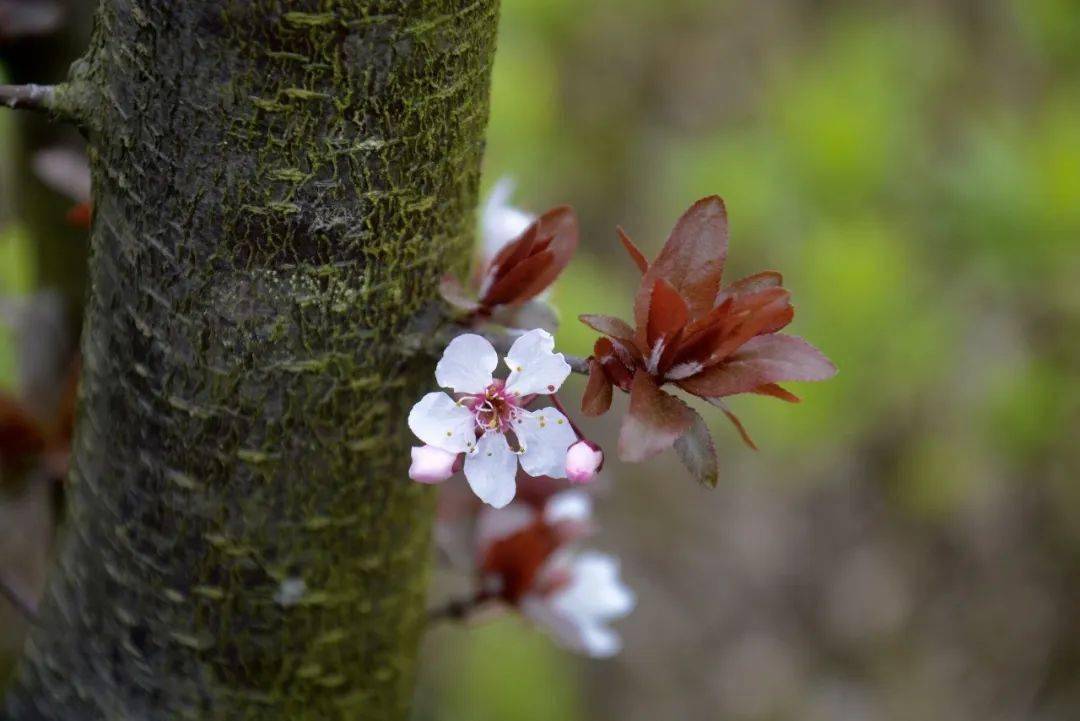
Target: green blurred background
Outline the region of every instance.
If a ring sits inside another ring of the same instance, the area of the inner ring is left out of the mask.
[[[732,222],[730,279],[769,267],[783,271],[798,309],[792,330],[820,346],[842,370],[833,382],[795,388],[805,401],[797,407],[754,396],[733,403],[763,450],[748,452],[722,417],[709,416],[722,458],[721,489],[698,489],[669,454],[638,468],[610,462],[599,491],[603,529],[594,544],[621,556],[625,578],[639,593],[638,611],[621,625],[627,649],[614,661],[590,662],[570,657],[513,617],[472,629],[436,629],[426,641],[416,721],[979,720],[1080,718],[1080,104],[1080,7],[1075,0],[753,0],[504,0],[484,185],[511,174],[518,204],[535,212],[563,202],[575,205],[583,223],[583,248],[555,292],[563,316],[560,349],[587,355],[594,335],[573,319],[582,311],[627,316],[637,274],[617,244],[613,228],[621,223],[649,254],[658,250],[678,214],[696,198],[717,192],[727,200]],[[0,275],[5,293],[31,286],[31,255],[17,221],[0,229]],[[614,449],[613,415],[586,428]],[[0,117],[0,152],[10,157],[11,120]],[[5,344],[0,366],[10,379],[13,355]]]

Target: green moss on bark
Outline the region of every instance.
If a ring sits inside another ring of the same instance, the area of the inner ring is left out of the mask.
[[[422,627],[432,499],[426,488],[407,481],[407,409],[430,381],[430,365],[409,361],[399,338],[434,295],[440,273],[468,255],[494,43],[497,0],[187,0],[104,0],[91,51],[75,72],[89,119],[97,203],[84,342],[85,369],[74,459],[70,528],[50,592],[6,707],[9,719],[404,719],[411,694],[416,643]],[[304,593],[289,599],[280,593],[286,579],[303,579]]]

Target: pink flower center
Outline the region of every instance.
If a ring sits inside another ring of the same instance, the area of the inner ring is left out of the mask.
[[[466,395],[461,398],[460,403],[472,411],[479,436],[490,431],[505,433],[511,429],[511,425],[520,413],[521,407],[521,401],[520,397],[506,393],[504,386],[504,381],[496,379],[483,393]]]

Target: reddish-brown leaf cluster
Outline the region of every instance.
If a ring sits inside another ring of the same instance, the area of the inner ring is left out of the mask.
[[[6,393],[0,393],[0,481],[9,474],[23,472],[36,465],[50,477],[61,478],[66,477],[74,424],[76,394],[78,378],[78,363],[66,381],[65,390],[53,417],[46,423],[37,418],[15,397]]]
[[[835,374],[836,368],[819,351],[801,339],[778,332],[791,322],[794,312],[780,273],[765,271],[723,287],[721,281],[728,248],[727,213],[722,199],[713,195],[697,202],[680,218],[656,260],[650,264],[628,236],[619,229],[620,240],[643,276],[634,302],[634,326],[612,316],[582,315],[580,320],[605,336],[596,341],[582,407],[587,415],[601,415],[610,408],[614,386],[630,394],[630,409],[620,431],[620,456],[626,461],[640,461],[674,446],[703,483],[715,484],[715,455],[699,415],[683,402],[660,388],[669,383],[722,408],[749,445],[754,444],[722,399],[740,393],[757,393],[796,403],[798,399],[779,382],[823,380]]]
[[[481,561],[481,573],[485,576],[498,578],[500,583],[499,597],[511,604],[517,604],[525,594],[536,589],[539,574],[552,555],[564,544],[565,538],[558,527],[548,525],[540,519],[511,535],[494,541],[487,549]]]
[[[522,234],[502,248],[480,273],[478,286],[473,294],[454,276],[445,276],[441,286],[442,297],[450,304],[474,318],[489,318],[502,309],[517,308],[531,301],[548,289],[569,263],[578,245],[578,223],[574,210],[566,205],[547,211],[526,228]]]

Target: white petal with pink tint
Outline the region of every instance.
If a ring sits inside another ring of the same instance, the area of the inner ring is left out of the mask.
[[[509,393],[524,396],[536,394],[551,394],[558,390],[572,371],[562,353],[554,353],[554,337],[543,329],[535,329],[524,334],[516,340],[509,350],[505,360],[511,372],[507,379],[506,388]]]
[[[471,488],[482,501],[496,508],[503,508],[512,500],[516,492],[517,457],[510,448],[504,435],[496,432],[484,434],[466,457],[464,467],[465,474]]]
[[[428,484],[441,483],[454,475],[454,468],[459,454],[446,451],[433,445],[418,446],[411,449],[411,458],[412,462],[408,473],[410,478],[415,481]]]
[[[485,265],[506,245],[517,238],[534,221],[535,217],[511,205],[509,201],[514,189],[514,183],[510,178],[504,177],[499,180],[491,190],[483,207],[481,219],[481,232]]]
[[[551,525],[567,522],[578,523],[587,523],[591,520],[593,507],[592,498],[582,490],[568,490],[557,493],[550,498],[545,505],[543,513],[544,522]]]
[[[441,392],[433,392],[425,395],[411,409],[408,420],[408,425],[415,435],[427,444],[451,453],[462,453],[475,445],[475,422],[472,412],[459,404],[446,394]]]
[[[595,552],[585,552],[566,567],[551,572],[569,572],[570,582],[547,596],[532,595],[523,602],[522,611],[545,627],[563,645],[572,650],[600,658],[613,656],[621,649],[621,638],[607,624],[613,620],[627,615],[635,605],[635,595],[619,579],[619,564],[612,556]]]
[[[532,476],[548,476],[554,478],[566,478],[566,450],[577,440],[577,436],[564,415],[554,408],[545,408],[535,411],[522,411],[513,424],[513,428],[521,447],[520,463],[524,471]]]
[[[602,465],[604,456],[601,449],[588,441],[581,440],[571,445],[567,452],[566,460],[567,478],[575,483],[587,483],[594,478]]]
[[[449,343],[436,367],[435,376],[440,386],[450,388],[459,393],[482,393],[493,381],[492,374],[498,364],[498,355],[490,342],[481,336],[473,334],[464,334],[456,337]]]

